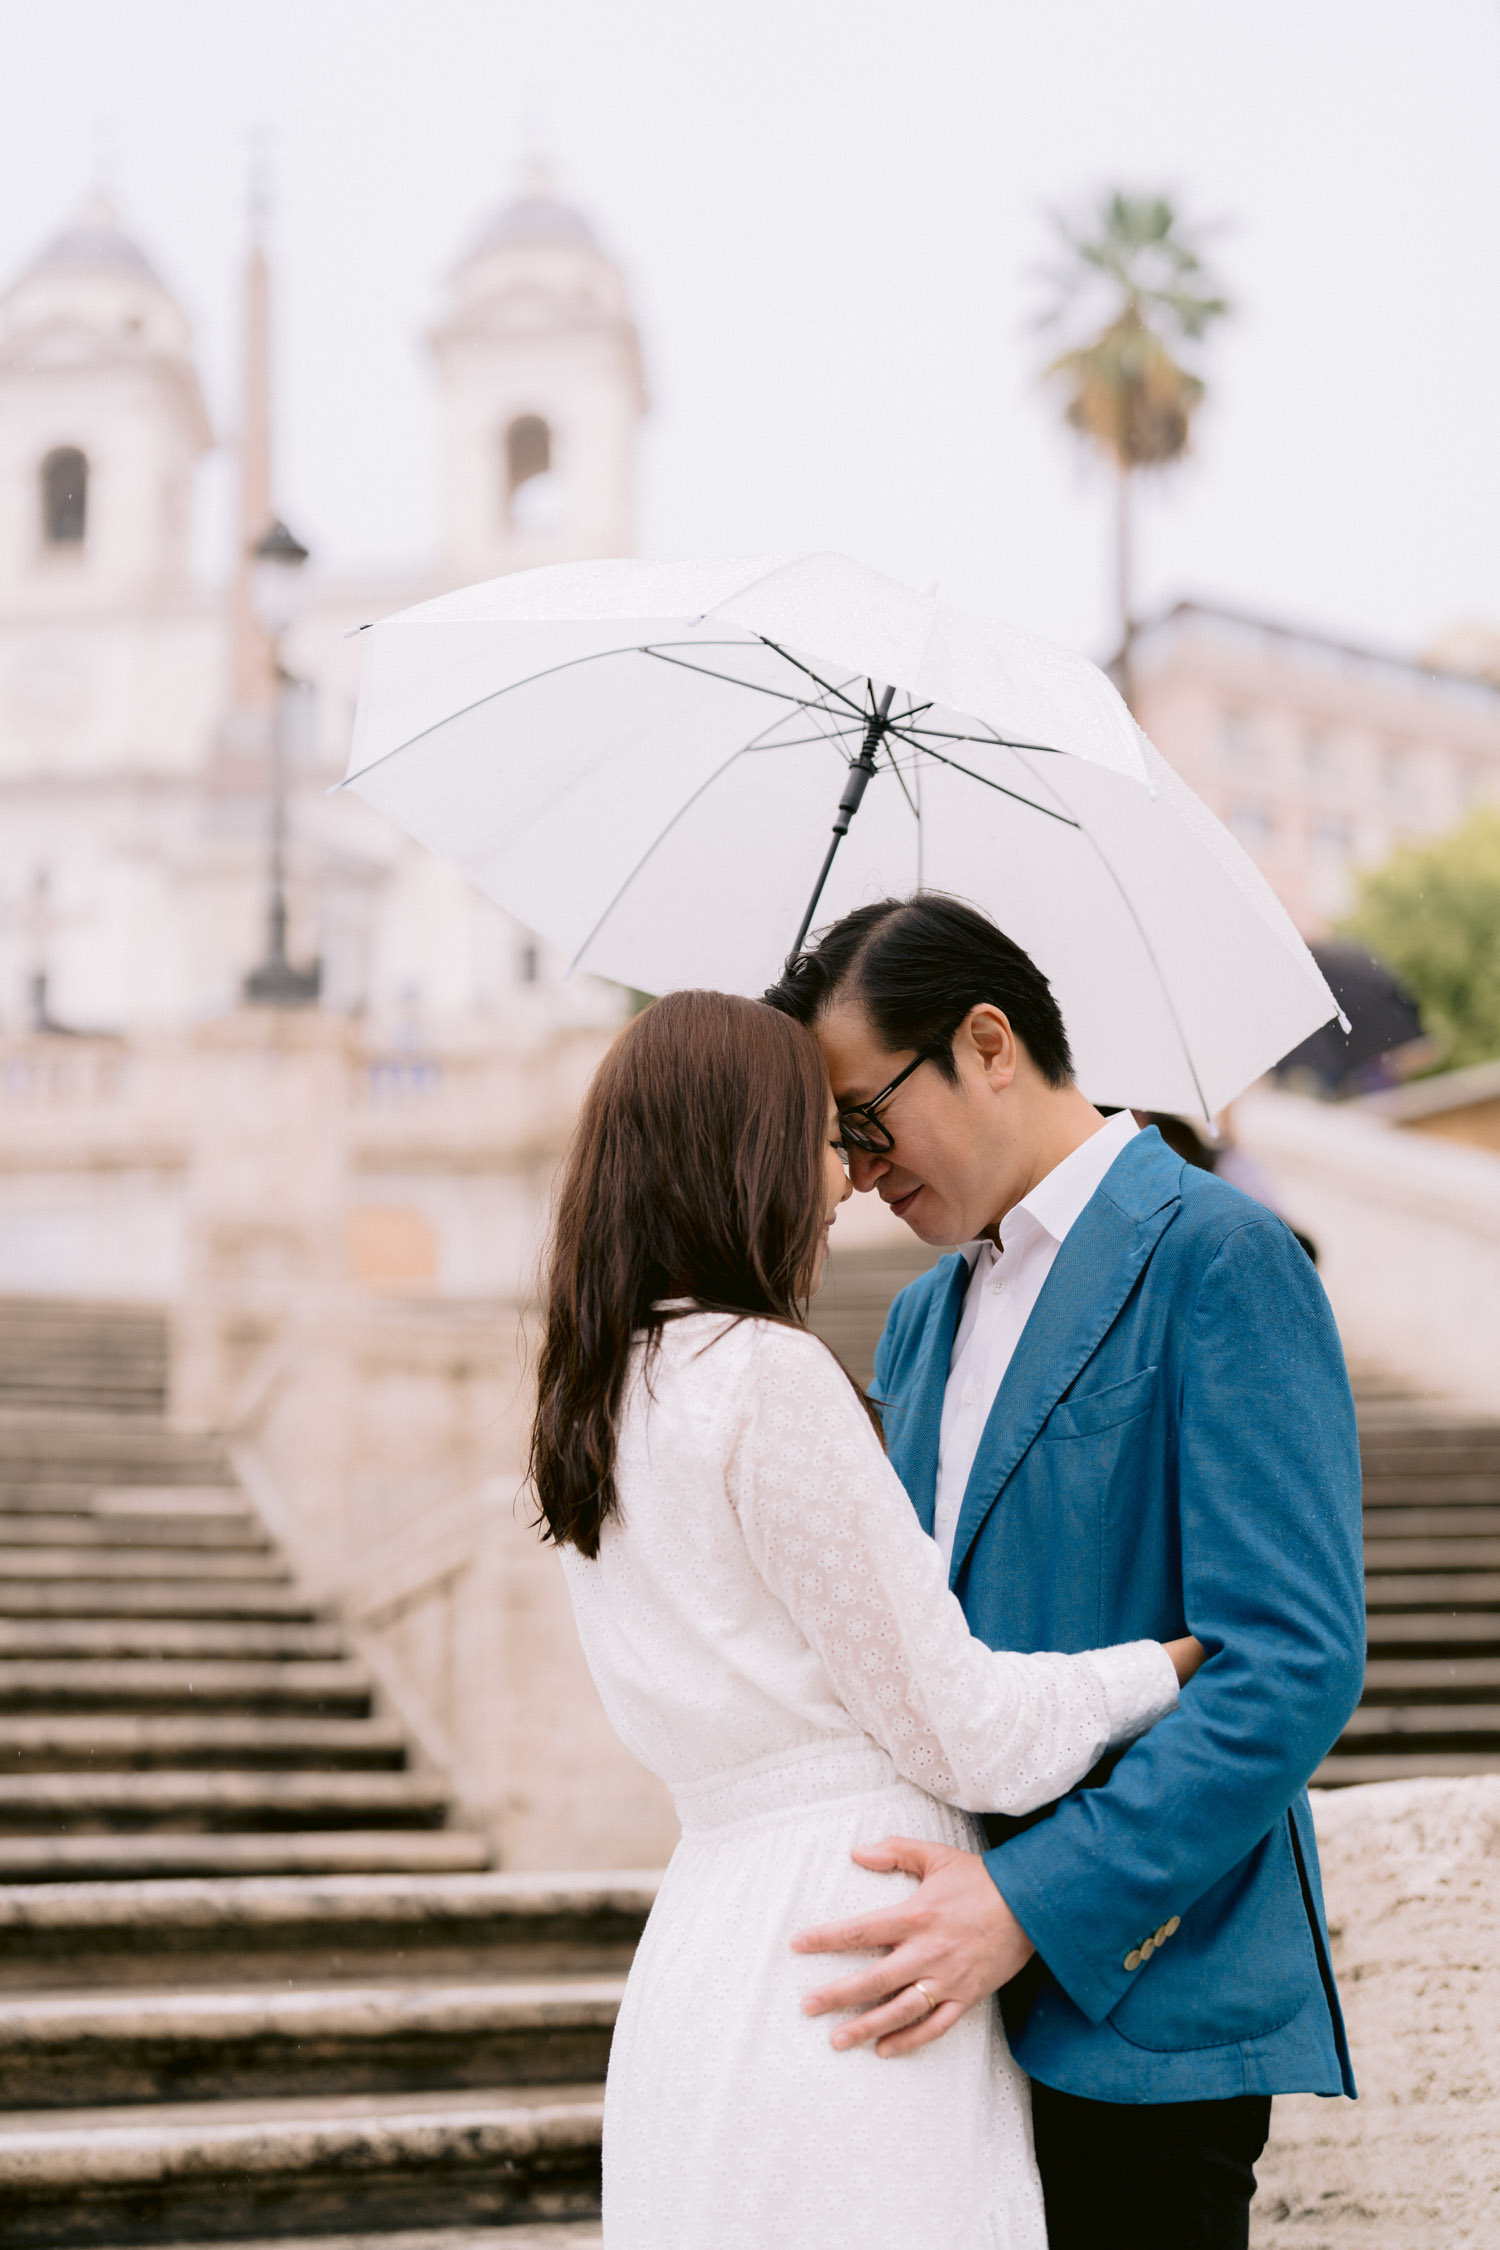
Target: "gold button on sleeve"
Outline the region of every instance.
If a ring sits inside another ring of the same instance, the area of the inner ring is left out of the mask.
[[[1176,1934],[1181,1925],[1180,1917],[1173,1915],[1164,1926],[1165,1934],[1169,1937]]]
[[[1156,1949],[1156,1942],[1154,1938],[1147,1938],[1142,1944],[1139,1950],[1141,1961],[1148,1960],[1153,1954]]]
[[[1123,1964],[1126,1971],[1133,1972],[1140,1966],[1143,1956],[1139,1949],[1133,1949],[1125,1956]]]

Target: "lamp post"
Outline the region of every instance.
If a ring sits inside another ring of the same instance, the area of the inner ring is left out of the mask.
[[[309,552],[279,519],[252,548],[250,591],[255,616],[272,643],[275,684],[270,733],[270,847],[265,956],[244,980],[243,993],[248,1003],[285,1007],[309,1006],[318,1000],[321,983],[320,962],[299,970],[290,963],[286,949],[285,863],[288,819],[287,794],[287,692],[295,683],[282,664],[282,640],[296,613],[300,574]]]

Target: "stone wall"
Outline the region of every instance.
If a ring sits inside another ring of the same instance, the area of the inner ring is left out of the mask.
[[[1454,1397],[1490,1411],[1500,1410],[1500,1155],[1401,1130],[1362,1104],[1330,1105],[1283,1093],[1257,1091],[1234,1105],[1235,1137],[1266,1171],[1288,1218],[1315,1239],[1322,1276],[1349,1356],[1378,1365],[1431,1395]]]
[[[1456,1780],[1417,1780],[1314,1793],[1314,1802],[1334,1952],[1361,2098],[1356,2102],[1295,2095],[1278,2100],[1251,2231],[1254,2250],[1488,2250],[1500,2240],[1500,1774]]]

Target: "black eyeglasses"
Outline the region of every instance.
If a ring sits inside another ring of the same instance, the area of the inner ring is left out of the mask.
[[[875,1114],[925,1061],[932,1059],[956,1035],[956,1027],[929,1041],[889,1084],[867,1102],[841,1107],[837,1112],[841,1147],[872,1154],[887,1154],[895,1147],[894,1138]]]

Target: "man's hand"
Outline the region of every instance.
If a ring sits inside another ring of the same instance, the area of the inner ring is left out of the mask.
[[[809,2016],[853,2008],[863,2011],[835,2029],[830,2042],[840,2050],[873,2042],[882,2058],[906,2054],[943,2036],[968,2008],[1009,1982],[1035,1951],[977,1854],[930,1842],[897,1837],[852,1852],[856,1863],[875,1872],[907,1871],[920,1877],[919,1887],[896,1907],[796,1935],[792,1949],[802,1953],[890,1950],[884,1958],[810,1994],[802,2003]],[[934,2006],[923,2008],[923,1994],[910,1989],[920,1981]]]

